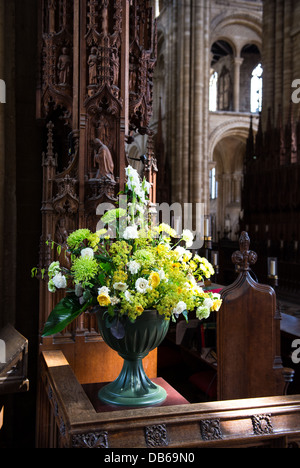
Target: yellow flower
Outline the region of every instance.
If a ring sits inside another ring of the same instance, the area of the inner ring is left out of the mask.
[[[88,238],[89,245],[96,250],[98,243],[99,245],[100,240],[99,236],[95,233],[96,234],[90,234]]]
[[[103,293],[100,293],[102,294],[98,295],[97,299],[100,306],[105,306],[109,305],[111,301],[110,300],[109,296],[107,294]]]
[[[169,236],[174,237],[176,236],[176,231],[167,224],[165,223],[161,223],[159,226],[159,232],[166,232]]]
[[[155,288],[159,285],[160,281],[160,277],[158,273],[153,271],[152,271],[149,277],[149,281],[152,287]]]
[[[222,302],[222,300],[220,299],[216,299],[213,303],[212,307],[211,308],[212,311],[218,311],[221,306]]]
[[[118,283],[120,282],[125,283],[128,277],[127,273],[124,271],[120,269],[118,270],[116,270],[113,275],[113,283]]]
[[[160,244],[156,247],[159,254],[165,254],[169,249],[169,247],[163,244]]]
[[[141,305],[137,305],[136,307],[136,311],[138,315],[141,315],[144,310],[142,306]]]

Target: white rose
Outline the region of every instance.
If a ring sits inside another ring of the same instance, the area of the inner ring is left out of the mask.
[[[206,298],[203,303],[203,307],[207,307],[210,310],[213,305],[213,300],[210,298]]]
[[[66,287],[67,285],[67,281],[65,276],[60,273],[58,273],[53,277],[52,281],[54,285],[57,289],[62,289]]]
[[[104,286],[100,288],[98,288],[98,295],[103,294],[107,295],[108,297],[110,290],[109,292],[109,288],[105,286]]]
[[[93,249],[89,248],[86,248],[81,251],[81,257],[93,258],[94,257],[94,253]]]
[[[141,267],[140,263],[139,263],[136,261],[131,261],[127,263],[127,266],[131,274],[136,274],[139,270]]]
[[[135,286],[137,291],[141,293],[146,293],[148,289],[150,289],[151,288],[147,280],[143,278],[138,278],[136,281]]]
[[[127,240],[131,239],[135,239],[138,238],[138,234],[137,227],[136,225],[130,225],[132,226],[127,226],[123,234],[123,238]]]
[[[182,301],[180,301],[173,310],[173,314],[178,315],[183,312],[183,311],[187,309],[186,303]]]

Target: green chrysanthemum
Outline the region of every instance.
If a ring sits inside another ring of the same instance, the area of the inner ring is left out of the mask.
[[[122,217],[126,216],[127,213],[125,209],[119,208],[115,209],[113,209],[108,211],[102,216],[101,220],[103,223],[104,224],[109,224],[118,219]]]
[[[98,266],[97,262],[94,258],[86,257],[80,257],[75,259],[72,266],[71,270],[74,275],[74,281],[76,284],[81,283],[82,287],[87,286],[92,286],[91,281],[97,277],[98,271]]]
[[[91,234],[90,230],[86,229],[78,229],[70,234],[67,239],[67,243],[68,245],[71,249],[78,249],[86,239],[88,239]]]
[[[143,249],[136,251],[134,255],[135,260],[137,261],[145,267],[143,268],[148,268],[153,265],[154,265],[156,260],[153,252],[152,252],[149,247],[149,250]]]

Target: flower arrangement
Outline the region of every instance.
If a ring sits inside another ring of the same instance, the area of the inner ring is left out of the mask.
[[[188,249],[193,243],[193,234],[188,230],[183,230],[181,237],[169,225],[164,223],[154,226],[149,222],[147,209],[150,185],[145,179],[141,181],[139,174],[130,165],[126,169],[127,181],[124,193],[127,197],[127,209],[117,208],[110,210],[103,215],[101,219],[105,228],[94,233],[87,229],[79,229],[71,233],[67,240],[67,251],[71,259],[71,269],[65,269],[57,260],[48,267],[48,289],[53,293],[64,288],[67,294],[52,311],[45,325],[43,337],[59,332],[78,316],[88,309],[93,312],[105,307],[108,313],[107,325],[118,339],[123,336],[122,317],[134,321],[147,309],[156,309],[165,319],[175,321],[181,313],[188,321],[188,312],[194,310],[199,319],[207,318],[213,310],[217,311],[221,304],[220,295],[204,291],[197,282],[214,274],[213,268],[207,259],[191,253]],[[114,238],[108,233],[115,232]]]

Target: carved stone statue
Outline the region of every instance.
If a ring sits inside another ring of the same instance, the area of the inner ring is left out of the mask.
[[[99,167],[96,175],[96,179],[99,179],[103,177],[106,177],[115,182],[113,171],[114,171],[114,165],[110,150],[98,137],[93,140],[94,156],[94,164]]]
[[[58,61],[57,65],[59,84],[62,85],[69,85],[70,83],[71,71],[71,58],[69,54],[69,50],[66,46],[62,48],[62,53],[59,58]]]

